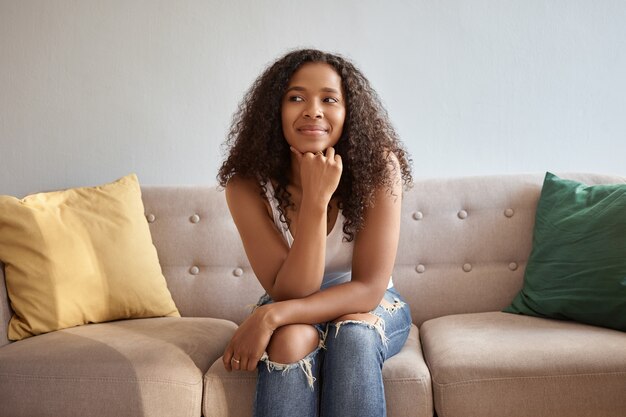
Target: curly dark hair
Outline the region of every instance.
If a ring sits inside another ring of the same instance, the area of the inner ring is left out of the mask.
[[[267,182],[272,180],[276,183],[275,196],[278,200],[281,220],[289,224],[286,208],[294,204],[290,200],[291,195],[287,190],[290,161],[290,148],[283,134],[281,120],[281,103],[291,77],[304,63],[321,62],[331,65],[340,76],[346,103],[346,113],[342,134],[335,147],[336,153],[342,156],[343,168],[340,182],[333,196],[336,200],[345,218],[343,229],[346,240],[352,241],[362,226],[364,219],[364,209],[372,204],[375,190],[383,185],[391,191],[395,171],[400,168],[403,186],[412,185],[411,160],[399,139],[377,94],[363,74],[348,60],[338,55],[311,49],[291,51],[269,66],[248,90],[234,115],[229,133],[223,147],[227,156],[216,177],[223,188],[233,175],[259,179],[263,195]],[[395,163],[392,153],[400,164]]]

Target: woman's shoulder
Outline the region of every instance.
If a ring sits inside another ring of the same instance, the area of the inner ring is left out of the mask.
[[[393,173],[393,176],[400,175],[401,177],[401,168],[399,159],[396,154],[392,151],[391,150],[387,150],[384,154],[385,159],[387,162],[388,169]]]
[[[230,178],[225,188],[226,196],[229,205],[235,202],[237,206],[244,207],[263,207],[265,211],[271,213],[271,209],[265,195],[261,182],[257,179],[253,177],[244,177],[240,175],[235,175]]]
[[[254,196],[258,196],[261,191],[261,186],[259,181],[252,177],[246,177],[235,174],[228,181],[225,188],[227,198],[234,198],[236,199]]]
[[[239,174],[234,174],[228,181],[225,188],[234,190],[249,189],[253,189],[260,190],[262,187],[262,181],[255,177],[250,176],[246,176]]]
[[[384,178],[380,184],[373,191],[374,205],[375,207],[377,201],[381,199],[391,199],[393,200],[402,195],[402,169],[400,161],[394,152],[390,151],[386,151],[384,156],[386,164],[385,165]]]
[[[384,168],[380,174],[381,177],[372,191],[376,194],[378,191],[393,189],[397,184],[402,182],[402,168],[400,160],[394,152],[390,150],[385,150],[382,156],[382,160],[384,161]]]

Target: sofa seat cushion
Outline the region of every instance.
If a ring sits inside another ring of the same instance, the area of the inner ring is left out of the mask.
[[[417,327],[412,326],[408,339],[401,351],[395,356],[386,361],[383,368],[383,374],[388,417],[410,416],[419,417],[429,417],[433,415],[432,393],[430,375],[422,354]],[[211,367],[205,377],[205,388],[203,406],[204,415],[214,417],[249,417],[252,412],[256,381],[256,372],[226,372],[220,357]]]
[[[177,416],[200,416],[201,410],[203,375],[221,354],[237,327],[230,321],[208,318],[168,318],[138,319],[88,325],[57,331],[16,342],[0,348],[0,403],[3,417],[34,416]]]
[[[581,417],[586,416],[623,417],[626,404],[626,334],[619,331],[570,322],[516,315],[498,312],[446,316],[425,322],[420,330],[424,354],[432,375],[435,405],[439,417],[491,417],[542,417]]]

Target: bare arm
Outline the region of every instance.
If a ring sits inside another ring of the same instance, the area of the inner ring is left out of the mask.
[[[267,306],[268,321],[274,329],[287,324],[300,323],[312,324],[329,321],[346,314],[371,311],[379,304],[384,294],[393,269],[397,251],[400,229],[401,201],[402,187],[399,168],[395,169],[398,176],[391,191],[384,189],[377,190],[375,197],[375,205],[366,210],[364,226],[357,236],[354,249],[352,267],[352,280],[316,293],[304,298],[284,301]]]
[[[305,297],[319,291],[324,271],[327,229],[326,224],[326,212],[329,201],[338,184],[341,173],[341,157],[334,155],[334,148],[329,148],[326,155],[301,154],[297,155],[300,161],[303,193],[297,220],[297,232],[292,247],[288,248],[267,212],[260,193],[260,187],[255,180],[232,178],[226,188],[226,197],[231,214],[240,234],[247,256],[255,273],[261,284],[274,301],[279,301]]]
[[[299,299],[293,299],[277,302],[260,307],[240,326],[226,350],[223,359],[226,368],[230,370],[230,362],[233,357],[241,358],[253,370],[267,345],[274,330],[287,324],[302,323],[314,324],[333,320],[346,314],[370,312],[379,304],[383,296],[391,274],[396,255],[400,229],[401,196],[402,190],[400,171],[397,166],[393,171],[395,182],[392,190],[380,189],[376,191],[374,205],[366,210],[364,227],[357,236],[354,249],[352,268],[352,280]]]

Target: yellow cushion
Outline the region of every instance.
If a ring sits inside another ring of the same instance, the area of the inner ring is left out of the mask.
[[[36,194],[20,199],[8,196],[0,196],[0,260],[4,262],[8,295],[14,312],[9,324],[8,338],[18,340],[35,335],[73,326],[119,319],[164,316],[179,316],[163,275],[145,216],[139,184],[136,175],[132,174],[107,185]]]

